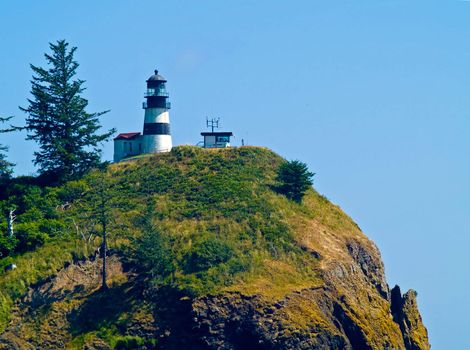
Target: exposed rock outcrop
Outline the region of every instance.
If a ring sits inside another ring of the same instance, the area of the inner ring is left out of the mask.
[[[428,346],[428,340],[427,331],[422,322],[422,319],[418,309],[416,298],[417,294],[414,290],[410,290],[402,296],[400,288],[397,284],[391,291],[391,309],[395,322],[398,323],[402,332],[406,348],[412,350],[417,350],[425,348]]]
[[[130,313],[124,332],[132,336],[136,335],[150,339],[155,336],[156,330],[151,310],[147,306],[141,295],[141,290],[134,274],[123,269],[123,265],[118,255],[111,255],[107,261],[108,284],[112,287],[107,291],[100,291],[101,260],[94,256],[90,259],[69,264],[62,269],[57,275],[29,288],[28,292],[17,304],[14,311],[14,317],[9,327],[0,337],[0,350],[8,350],[12,349],[25,350],[46,349],[50,350],[66,348],[76,334],[85,330],[99,328],[103,324],[117,322],[118,317],[124,312]],[[111,349],[110,345],[100,339],[92,337],[88,340],[84,340],[82,348],[90,350],[106,350]]]
[[[250,349],[398,349],[414,350],[430,348],[425,327],[422,322],[416,303],[416,294],[411,290],[402,297],[397,286],[391,293],[386,282],[383,265],[378,248],[353,225],[346,233],[336,232],[314,220],[298,226],[299,243],[304,250],[315,252],[321,259],[322,286],[295,291],[278,300],[267,300],[258,295],[247,296],[240,293],[211,296],[196,300],[193,305],[197,330],[199,335],[208,348],[233,350]]]

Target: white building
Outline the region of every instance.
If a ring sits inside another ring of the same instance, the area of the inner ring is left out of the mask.
[[[118,162],[122,159],[128,157],[134,156],[142,153],[143,148],[142,143],[143,145],[143,140],[142,136],[140,132],[132,132],[128,133],[122,133],[117,136],[114,140],[114,162]]]
[[[232,132],[217,132],[211,131],[213,132],[203,132],[200,134],[204,137],[203,146],[205,148],[223,148],[230,147],[230,137],[234,135],[233,134]]]

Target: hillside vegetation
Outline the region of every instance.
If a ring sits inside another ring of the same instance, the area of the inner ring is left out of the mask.
[[[267,149],[252,147],[210,150],[180,145],[167,154],[142,157],[110,165],[59,187],[43,187],[28,179],[16,179],[4,189],[0,206],[4,211],[15,206],[18,214],[15,239],[3,236],[0,247],[5,258],[0,261],[2,267],[14,261],[18,268],[0,275],[0,349],[5,348],[131,349],[136,348],[259,349],[309,348],[394,349],[428,349],[427,336],[414,300],[396,298],[400,306],[392,306],[378,250],[360,231],[356,224],[336,206],[311,188],[301,204],[289,200],[277,192],[276,171],[285,160]],[[109,244],[108,290],[100,290],[100,226],[98,212],[107,216]],[[414,319],[412,326],[400,323],[405,319]],[[409,293],[402,298],[415,298],[415,294]],[[6,233],[6,222],[2,222],[2,231]],[[104,198],[105,208],[99,204]]]

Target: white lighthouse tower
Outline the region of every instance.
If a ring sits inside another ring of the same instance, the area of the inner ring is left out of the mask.
[[[169,110],[171,107],[168,100],[169,96],[165,84],[168,81],[155,70],[155,74],[146,81],[147,85],[147,90],[145,94],[146,102],[143,103],[143,109],[145,110],[143,134],[142,139],[142,153],[159,153],[172,151],[172,140],[170,130]]]

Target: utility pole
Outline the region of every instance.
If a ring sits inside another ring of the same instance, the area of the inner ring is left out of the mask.
[[[8,233],[10,238],[12,238],[14,235],[14,223],[16,219],[16,217],[15,213],[16,209],[13,209],[9,211],[8,224]]]

